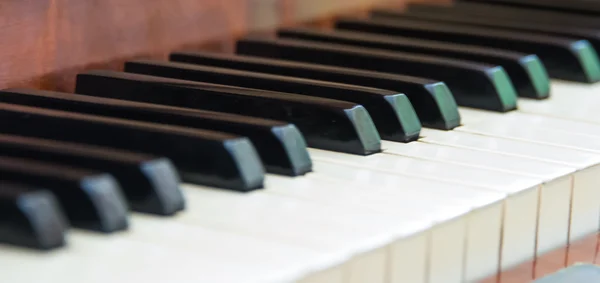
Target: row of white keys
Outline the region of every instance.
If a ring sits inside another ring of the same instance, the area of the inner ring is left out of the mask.
[[[386,153],[395,154],[429,160],[472,166],[511,173],[517,175],[526,176],[541,179],[542,185],[540,192],[538,207],[537,238],[537,254],[542,254],[546,252],[568,244],[570,213],[570,205],[572,186],[572,176],[576,168],[525,158],[499,154],[492,152],[484,152],[417,142],[406,144],[391,142],[383,142]]]
[[[551,163],[565,165],[576,169],[573,178],[573,190],[571,196],[571,217],[569,231],[570,242],[574,242],[589,234],[597,231],[600,220],[600,190],[596,188],[597,177],[600,173],[600,154],[569,148],[506,138],[502,138],[460,131],[446,132],[436,130],[426,129],[422,131],[422,142],[465,148],[472,150],[501,153],[507,155],[526,157]]]
[[[564,118],[586,122],[595,123],[600,123],[600,118],[597,114],[600,107],[600,97],[597,96],[600,94],[600,84],[588,84],[560,81],[551,81],[552,93],[549,98],[541,101],[536,100],[522,99],[519,100],[519,108],[521,112],[531,113],[553,117]]]
[[[465,200],[436,197],[415,191],[415,197],[407,193],[394,201],[380,202],[381,207],[388,207],[387,214],[366,212],[361,214],[353,207],[351,211],[333,206],[323,206],[297,200],[271,196],[268,189],[250,194],[240,194],[205,188],[185,187],[189,210],[173,218],[165,219],[164,223],[178,222],[187,225],[221,229],[270,241],[291,243],[295,246],[305,246],[311,249],[325,250],[324,254],[344,252],[331,257],[337,259],[380,246],[380,251],[357,258],[345,265],[343,275],[350,278],[340,278],[340,272],[328,272],[307,282],[333,282],[331,276],[345,282],[363,282],[366,277],[371,282],[383,282],[385,258],[389,252],[398,255],[398,260],[413,261],[427,254],[427,249],[440,249],[434,245],[436,238],[430,239],[427,233],[417,234],[424,227],[415,227],[414,222],[422,225],[424,221],[442,221],[469,212],[469,207],[464,203],[477,204],[476,197],[482,207],[502,199],[500,194],[482,194],[477,190]],[[148,228],[152,221],[148,220],[137,225],[139,218],[134,218],[132,231],[110,237],[116,239],[145,242],[183,251],[193,248],[201,250],[211,250],[218,253],[214,248],[229,243],[216,241],[214,237],[203,237],[199,232],[188,238],[190,232],[168,226],[154,225],[154,233]],[[308,188],[313,188],[315,194],[327,194],[329,186],[322,186],[323,182],[306,182],[305,187],[295,186],[305,196]],[[282,179],[269,182],[270,187],[284,186],[282,191],[289,189],[291,184],[298,184],[296,178]],[[384,247],[394,238],[411,236],[412,244],[422,244],[415,246],[399,241],[394,246]],[[424,277],[417,270],[426,270],[425,262],[419,267],[418,260],[412,263],[414,277]],[[232,270],[237,270],[233,264],[226,264],[228,259],[238,259],[235,252],[222,256],[224,265],[230,266]],[[214,258],[212,253],[199,253],[198,263],[204,258]],[[91,249],[89,255],[101,261],[102,255]],[[91,239],[76,234],[74,239],[85,242]],[[174,256],[169,259],[182,258],[189,262],[194,257],[184,256]],[[416,203],[429,203],[427,209],[412,205]],[[255,276],[269,274],[258,267]],[[67,251],[83,252],[78,245]],[[110,241],[98,249],[114,247]],[[394,217],[388,217],[392,212],[393,206],[398,207]],[[302,258],[284,250],[292,259]],[[255,254],[258,252],[240,250],[239,253]],[[400,269],[396,276],[409,276]],[[122,253],[141,254],[127,249]],[[207,272],[204,276],[220,274]],[[500,216],[497,212],[498,232]],[[67,261],[78,257],[64,257]],[[404,282],[403,277],[399,277],[397,282]],[[335,263],[330,261],[322,264],[331,265]],[[377,207],[377,203],[373,202],[370,207]],[[30,280],[10,282],[35,282]],[[64,277],[70,275],[57,272]],[[459,278],[450,282],[461,282]],[[211,280],[207,282],[228,282]],[[176,261],[168,264],[176,266]],[[110,261],[111,257],[107,256],[105,260]],[[457,243],[460,248],[462,239]],[[359,249],[360,244],[367,245]],[[314,258],[311,262],[320,262]],[[280,194],[274,189],[273,194]],[[253,277],[241,272],[246,277]],[[254,259],[260,263],[262,259]]]
[[[471,207],[476,208],[467,219],[468,222],[464,250],[461,238],[460,221],[455,221],[443,226],[436,227],[431,234],[433,248],[429,256],[430,262],[428,269],[431,274],[438,274],[437,278],[430,282],[454,282],[454,278],[447,273],[459,275],[455,272],[462,271],[462,277],[469,282],[483,278],[498,271],[502,236],[501,228],[506,206],[509,210],[524,214],[522,220],[526,227],[526,221],[535,219],[534,211],[528,209],[524,202],[522,206],[508,198],[504,202],[488,205],[498,194],[481,188],[458,184],[445,183],[414,177],[401,176],[392,173],[333,163],[318,161],[314,160],[314,170],[319,173],[308,176],[320,180],[334,180],[345,183],[344,187],[349,188],[354,184],[366,192],[366,197],[356,194],[357,199],[353,202],[363,205],[370,203],[367,199],[373,195],[381,195],[394,203],[396,198],[388,196],[389,193],[396,194],[400,197],[408,194],[407,190],[415,189],[428,195],[428,199],[444,198],[449,201],[457,197],[467,202]],[[394,280],[404,274],[411,274],[415,260],[413,253],[408,256],[403,256],[394,249],[391,282],[421,282],[416,280]],[[516,241],[513,247],[523,248],[509,255],[514,257],[528,256],[528,240],[520,245]],[[427,201],[415,204],[428,209]],[[375,209],[381,210],[377,203],[372,203]],[[525,239],[529,230],[525,229]],[[409,245],[406,241],[402,245]],[[522,256],[524,250],[526,254]]]
[[[311,156],[315,163],[320,162],[338,163],[365,169],[374,172],[381,172],[404,177],[408,176],[431,180],[448,182],[458,185],[473,186],[485,191],[494,191],[508,194],[503,223],[501,267],[506,269],[532,259],[535,255],[536,235],[536,230],[538,219],[539,192],[542,185],[542,179],[457,164],[451,164],[384,153],[365,157],[319,150],[310,149]],[[354,182],[360,181],[360,175],[350,180],[351,176],[338,176],[343,179]],[[384,183],[374,183],[376,187]]]
[[[253,207],[242,207],[247,201],[248,196],[240,196],[238,202],[229,198],[223,198],[218,205],[215,198],[208,200],[207,191],[202,191],[202,196],[197,199],[204,202],[196,208],[208,211],[190,211],[189,223],[201,223],[215,228],[291,244],[304,246],[328,253],[335,252],[354,257],[345,266],[348,282],[386,282],[387,257],[413,260],[429,253],[421,248],[414,250],[410,254],[406,253],[406,236],[421,243],[427,239],[428,234],[416,234],[416,230],[409,227],[428,225],[436,222],[445,224],[430,231],[432,255],[440,254],[417,266],[413,265],[414,271],[398,264],[401,272],[391,272],[397,276],[392,282],[422,282],[427,262],[431,273],[441,278],[429,278],[428,282],[462,282],[461,264],[445,265],[447,253],[462,257],[467,220],[463,216],[473,208],[484,207],[494,204],[499,210],[503,195],[475,190],[457,190],[454,198],[439,196],[426,192],[428,188],[407,189],[401,192],[389,191],[385,198],[372,197],[359,204],[337,200],[352,198],[365,189],[353,189],[340,183],[324,182],[320,179],[311,181],[307,178],[302,184],[298,183],[299,178],[287,178],[271,176],[272,181],[267,181],[267,187],[262,198],[268,199],[267,195],[273,193],[270,198],[278,200],[269,205],[258,203]],[[241,216],[230,213],[233,217],[223,218],[221,223],[217,223],[209,217],[198,218],[221,208],[223,214],[227,214],[228,208],[221,206],[234,206],[238,204],[239,213],[266,223],[259,226],[245,219],[239,220],[235,218]],[[304,212],[289,209],[295,208],[287,202],[299,197],[321,201],[303,208]],[[494,211],[487,216],[498,219],[497,231],[499,231],[501,213]],[[334,213],[336,207],[347,209],[346,214]],[[360,211],[367,211],[377,216],[362,217]],[[280,197],[283,191],[291,200],[284,200]],[[436,241],[437,237],[446,237],[446,241]],[[212,191],[213,197],[224,192]],[[188,190],[188,193],[197,194],[200,191]],[[248,216],[248,211],[253,211],[256,215]],[[430,207],[422,207],[425,202]],[[433,262],[437,258],[441,262]]]
[[[568,117],[560,118],[544,116],[544,114],[532,114],[519,111],[511,113],[501,114],[469,109],[461,109],[461,115],[466,119],[465,126],[455,129],[457,131],[504,138],[529,142],[541,145],[553,145],[557,147],[557,151],[568,148],[596,154],[600,153],[600,125],[586,122],[572,120]],[[570,235],[571,241],[575,241],[592,233],[599,231],[600,215],[600,191],[595,188],[596,174],[600,173],[600,167],[595,163],[584,168],[580,167],[574,179],[574,186]],[[564,103],[562,107],[569,108],[568,104]]]

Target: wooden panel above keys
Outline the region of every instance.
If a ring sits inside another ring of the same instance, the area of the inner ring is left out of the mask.
[[[154,58],[166,58],[169,52],[184,47],[212,45],[219,49],[227,49],[232,39],[247,32],[261,30],[272,30],[277,27],[322,20],[344,13],[360,13],[373,6],[383,4],[397,4],[414,0],[194,0],[106,0],[102,1],[88,0],[3,0],[0,4],[0,38],[4,38],[0,50],[0,88],[25,86],[53,90],[73,91],[75,73],[92,68],[104,68],[119,69],[125,60],[143,56],[150,56]],[[449,0],[427,0],[444,2]]]

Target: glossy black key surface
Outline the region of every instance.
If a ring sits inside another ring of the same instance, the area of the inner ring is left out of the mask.
[[[55,195],[70,222],[74,227],[107,233],[127,229],[128,225],[128,207],[119,185],[112,175],[100,172],[90,171],[74,167],[69,167],[56,164],[35,161],[24,159],[0,156],[0,181],[20,183],[31,186],[41,187],[50,191]]]
[[[199,64],[251,71],[275,74],[319,80],[345,83],[392,90],[405,93],[415,110],[421,123],[425,126],[438,129],[449,130],[460,125],[460,116],[455,102],[451,92],[443,82],[417,77],[404,76],[378,72],[305,63],[248,56],[220,53],[198,52],[177,52],[170,55],[170,59],[174,61]]]
[[[175,107],[82,95],[27,89],[11,89],[0,91],[0,102],[61,110],[126,119],[150,122],[219,131],[247,137],[253,142],[268,172],[293,176],[304,174],[312,170],[312,165],[303,136],[294,125],[283,122],[232,114]]]
[[[29,248],[44,250],[48,250],[58,248],[64,246],[65,242],[65,233],[68,227],[68,223],[58,202],[53,194],[46,190],[14,183],[0,182],[0,243]]]
[[[22,158],[71,166],[75,166],[111,174],[117,179],[128,201],[130,207],[135,211],[162,215],[171,215],[184,208],[184,200],[179,187],[179,177],[174,167],[168,159],[154,156],[113,149],[80,144],[33,138],[21,136],[0,134],[0,155],[18,158]]]
[[[600,27],[600,23],[595,15],[588,15],[578,14],[560,11],[552,11],[536,9],[531,9],[487,4],[483,3],[465,2],[459,1],[452,4],[449,8],[454,10],[457,13],[462,13],[465,17],[474,16],[481,16],[502,19],[509,21],[515,20],[518,21],[525,21],[535,23],[540,23],[555,24],[563,26],[582,27],[590,27],[595,28]],[[391,11],[400,12],[399,10],[390,9]]]
[[[583,14],[596,15],[600,14],[600,4],[598,1],[590,0],[459,0],[462,2],[480,2],[488,4],[526,8],[540,10],[560,11],[563,12]]]
[[[375,10],[371,12],[374,18],[387,18],[391,19],[398,18],[410,18],[441,22],[449,22],[479,26],[483,26],[511,30],[530,32],[541,34],[555,35],[573,38],[584,39],[590,42],[596,50],[600,50],[600,34],[598,34],[599,29],[581,27],[577,27],[552,23],[536,23],[525,20],[507,20],[487,16],[471,15],[467,17],[461,13],[443,6],[438,6],[418,4],[409,5],[409,9],[403,13],[386,10]]]
[[[120,119],[38,108],[4,103],[0,103],[0,133],[21,135],[79,143],[83,143],[153,154],[170,158],[178,169],[183,181],[241,191],[248,191],[261,188],[264,177],[262,164],[251,142],[246,138],[223,133]]]
[[[389,73],[428,77],[445,82],[453,93],[456,101],[460,105],[496,111],[508,111],[516,108],[516,94],[509,77],[501,67],[467,62],[430,56],[378,50],[378,49],[359,48],[350,46],[283,39],[247,38],[238,41],[237,50],[240,54],[256,55],[274,58],[370,70]]]
[[[596,82],[600,80],[600,62],[595,50],[588,41],[526,32],[513,31],[443,22],[433,22],[429,21],[403,18],[393,19],[373,19],[369,20],[351,19],[343,19],[337,22],[336,27],[340,29],[359,31],[397,36],[405,36],[442,41],[484,46],[521,52],[535,54],[542,60],[549,74],[553,78],[582,82]]]
[[[519,96],[533,98],[547,98],[550,91],[550,83],[547,73],[540,60],[534,55],[476,46],[417,39],[405,37],[397,37],[357,32],[339,31],[326,31],[303,28],[294,28],[277,31],[280,37],[350,45],[358,47],[374,48],[386,50],[425,54],[436,56],[479,62],[502,66],[510,76]]]
[[[276,91],[347,101],[363,105],[369,112],[377,128],[382,139],[404,142],[415,141],[418,137],[422,126],[408,98],[403,94],[389,90],[385,90],[321,81],[252,72],[183,63],[142,60],[126,62],[125,71],[134,73],[158,76],[202,82]]]
[[[358,154],[371,154],[381,151],[381,141],[374,124],[365,108],[357,104],[343,101],[243,88],[136,74],[110,71],[89,71],[77,76],[76,92],[88,95],[154,103],[159,104],[224,112],[285,121],[295,124],[304,135],[309,146],[322,149]]]

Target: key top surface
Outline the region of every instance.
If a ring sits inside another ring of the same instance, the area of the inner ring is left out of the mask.
[[[140,60],[125,63],[125,71],[127,72],[203,82],[284,92],[327,98],[358,103],[364,106],[370,114],[382,138],[397,141],[412,141],[418,138],[421,125],[415,112],[406,96],[394,91],[369,88],[360,86],[339,84],[325,81],[320,81],[275,75],[198,65],[170,62]]]
[[[600,25],[594,15],[588,15],[580,14],[564,11],[550,11],[539,9],[532,9],[520,7],[513,7],[497,5],[491,5],[482,3],[478,3],[466,1],[456,1],[451,7],[467,15],[482,15],[509,20],[526,20],[532,22],[537,22],[552,23],[562,25],[578,26],[583,27],[599,27]],[[576,6],[572,3],[579,1],[569,1],[569,5]],[[555,1],[546,1],[550,3]],[[588,2],[595,2],[593,1],[585,1]]]
[[[165,156],[173,161],[184,181],[208,184],[223,188],[242,191],[247,191],[261,188],[264,175],[262,164],[252,144],[248,139],[223,133],[111,118],[17,105],[0,103],[0,132],[4,133],[103,146],[136,151]]]
[[[600,46],[600,37],[597,33],[595,28],[578,27],[553,23],[536,23],[528,21],[525,19],[511,20],[509,21],[486,16],[472,15],[466,17],[458,11],[442,7],[425,5],[411,5],[408,11],[400,14],[393,11],[379,10],[372,11],[373,18],[385,18],[392,19],[397,17],[402,18],[409,18],[441,22],[451,22],[459,24],[465,24],[477,26],[483,26],[507,30],[523,31],[535,33],[561,36],[588,40],[597,51]]]
[[[71,166],[75,166],[112,174],[120,184],[131,208],[135,211],[163,215],[171,215],[184,208],[184,200],[179,187],[179,177],[175,168],[168,159],[154,156],[135,153],[115,149],[96,147],[82,144],[78,144],[11,135],[0,134],[0,155],[56,163]]]
[[[508,111],[516,108],[516,93],[510,79],[502,67],[486,65],[430,56],[352,47],[334,44],[317,43],[297,40],[275,39],[245,38],[237,42],[237,52],[242,54],[266,56],[274,58],[338,66],[416,76],[422,76],[444,81],[450,88],[454,95],[456,102],[460,105],[475,107],[496,111]]]
[[[543,65],[537,56],[502,50],[492,49],[483,47],[409,38],[405,37],[396,37],[357,32],[339,31],[323,31],[305,28],[289,28],[278,31],[279,37],[349,45],[360,47],[424,54],[464,60],[502,66],[511,78],[519,96],[534,98],[546,98],[549,94],[549,78]]]
[[[48,191],[13,183],[4,182],[0,182],[0,242],[22,247],[26,247],[43,250],[48,250],[58,248],[64,246],[65,242],[65,232],[68,224],[61,208],[53,194]]]
[[[419,119],[424,126],[440,129],[452,129],[460,124],[460,119],[453,96],[445,84],[441,82],[418,77],[402,76],[370,71],[313,64],[248,56],[219,53],[199,52],[177,52],[170,55],[170,60],[174,61],[223,67],[228,68],[305,78],[351,84],[392,90],[404,93],[409,99],[417,114]]]
[[[285,121],[295,124],[303,133],[309,146],[324,149],[359,154],[371,154],[380,151],[380,137],[366,109],[360,105],[343,101],[241,88],[135,74],[106,71],[91,71],[77,76],[76,92],[93,96],[108,97],[167,105],[226,112]]]
[[[144,103],[64,93],[25,89],[12,89],[0,91],[0,101],[16,104],[104,116],[194,128],[219,131],[247,137],[253,142],[268,172],[294,176],[303,174],[311,171],[311,163],[303,136],[294,125],[283,122],[225,113],[206,111]]]
[[[128,225],[127,214],[128,207],[117,182],[111,175],[48,163],[39,162],[23,159],[0,156],[0,179],[9,182],[22,183],[26,185],[43,187],[49,190],[57,197],[69,220],[75,227],[108,233],[126,229]]]
[[[531,32],[508,31],[504,30],[484,27],[463,25],[446,22],[442,23],[429,21],[403,18],[394,18],[393,20],[379,19],[362,20],[358,19],[340,19],[335,26],[340,29],[368,32],[380,34],[407,36],[419,38],[484,46],[510,50],[519,52],[535,54],[542,60],[551,78],[583,82],[596,82],[600,80],[600,64],[596,52],[588,41],[547,35],[542,35]]]
[[[600,13],[600,5],[594,1],[584,0],[554,0],[550,1],[546,0],[459,0],[462,2],[480,2],[489,4],[513,7],[519,7],[538,10],[558,11],[572,13],[596,15]]]

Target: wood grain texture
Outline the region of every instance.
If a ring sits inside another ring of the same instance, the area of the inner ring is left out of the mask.
[[[196,46],[208,42],[215,42],[254,30],[268,30],[273,28],[327,17],[332,15],[360,10],[375,5],[385,4],[400,5],[403,0],[170,0],[1,0],[0,5],[0,37],[2,41],[0,48],[0,88],[18,86],[29,86],[47,89],[71,90],[74,75],[80,70],[96,67],[118,68],[125,59],[142,56],[163,57],[170,51],[189,46]]]

